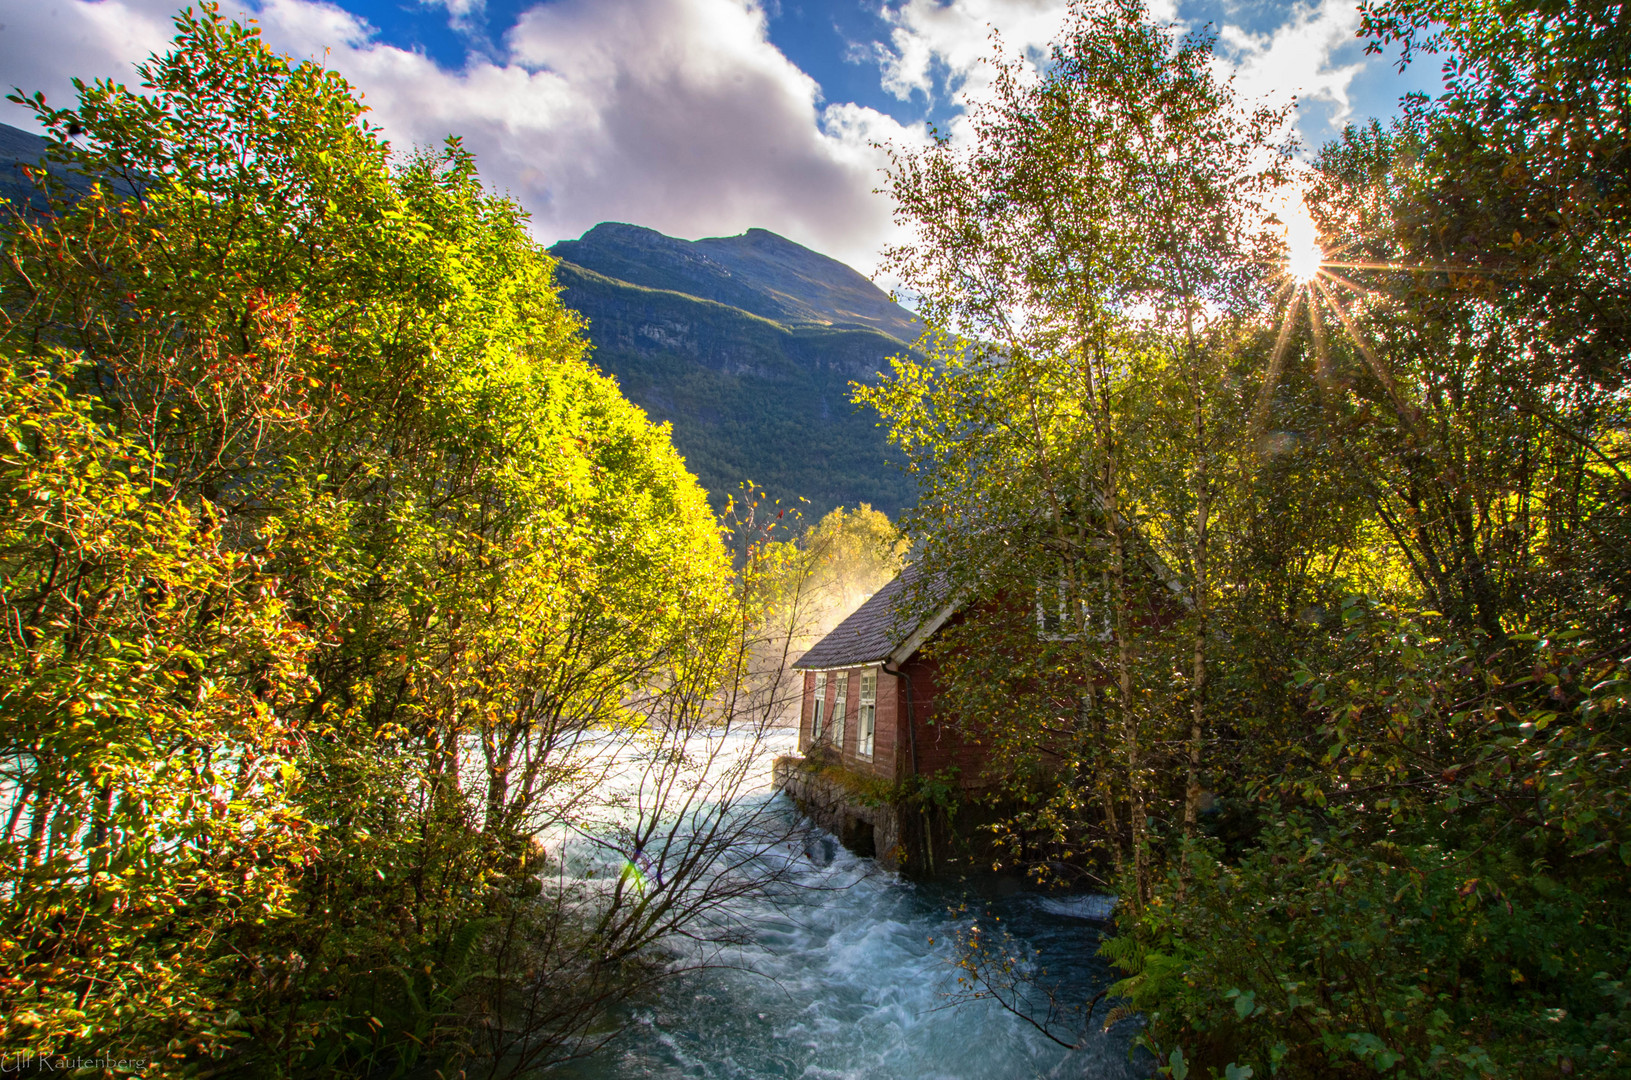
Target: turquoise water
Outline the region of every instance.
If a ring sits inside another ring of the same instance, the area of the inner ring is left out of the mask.
[[[681,966],[706,965],[673,977],[657,994],[626,1009],[627,1030],[596,1057],[564,1070],[576,1080],[647,1077],[669,1080],[822,1080],[1070,1078],[1117,1080],[1150,1075],[1148,1058],[1129,1061],[1128,1049],[1137,1021],[1122,1022],[1107,1035],[1098,1031],[1107,1006],[1101,1004],[1081,1049],[1065,1050],[990,1001],[953,1005],[949,996],[957,984],[951,934],[978,920],[985,929],[1001,925],[1020,943],[1044,950],[1049,971],[1070,973],[1060,998],[1083,1003],[1114,979],[1095,954],[1108,904],[1104,897],[1044,895],[1001,882],[921,884],[903,880],[847,853],[824,834],[813,833],[769,854],[787,861],[790,879],[772,895],[737,902],[728,915],[739,941],[725,946],[700,946],[680,960]],[[765,795],[779,812],[792,816],[784,796]]]

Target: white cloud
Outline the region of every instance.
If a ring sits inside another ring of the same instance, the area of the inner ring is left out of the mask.
[[[1245,98],[1283,106],[1295,95],[1303,102],[1323,102],[1330,132],[1314,127],[1318,122],[1307,116],[1298,117],[1305,143],[1316,143],[1345,124],[1353,112],[1348,90],[1355,76],[1365,67],[1363,61],[1333,66],[1333,54],[1341,47],[1353,45],[1360,20],[1359,8],[1350,0],[1315,0],[1309,4],[1293,6],[1288,20],[1268,34],[1251,34],[1232,24],[1221,27],[1218,50],[1235,76],[1237,89]]]
[[[889,44],[878,49],[882,87],[904,101],[917,95],[965,109],[983,99],[991,86],[986,62],[993,56],[992,33],[998,34],[1008,54],[1034,58],[1045,52],[1063,26],[1069,10],[1068,0],[892,0],[882,11],[892,27]],[[1353,0],[1310,0],[1290,6],[1282,24],[1270,33],[1253,33],[1227,21],[1218,27],[1219,74],[1235,76],[1235,86],[1245,100],[1285,104],[1296,94],[1305,102],[1325,103],[1324,119],[1337,128],[1352,114],[1348,88],[1364,63],[1333,65],[1334,51],[1353,42],[1361,14]],[[1180,0],[1150,0],[1150,19],[1182,30],[1192,29],[1182,17]],[[1305,138],[1328,133],[1307,130],[1310,118],[1303,116]],[[966,133],[966,127],[954,120],[953,135]]]
[[[419,0],[422,6],[429,7],[438,7],[446,10],[452,18],[456,20],[465,19],[482,13],[485,8],[484,0]]]
[[[442,68],[424,54],[385,45],[366,21],[320,0],[262,0],[255,13],[272,45],[299,57],[318,57],[356,84],[395,145],[433,144],[456,132],[477,155],[484,177],[533,212],[537,236],[546,241],[577,235],[600,220],[627,220],[688,238],[766,227],[868,271],[894,232],[887,199],[872,193],[882,180],[876,140],[922,146],[926,131],[856,104],[823,102],[819,87],[768,40],[763,0],[549,0],[524,13],[497,51],[473,51],[460,70]],[[1067,0],[892,0],[882,11],[892,30],[878,52],[884,86],[904,98],[964,107],[987,93],[993,29],[1012,55],[1036,56],[1059,31]],[[132,62],[166,46],[175,0],[0,0],[0,70],[10,84],[44,91],[58,105],[73,100],[68,74],[133,80]],[[1320,6],[1298,7],[1280,30],[1258,36],[1225,25],[1219,46],[1247,94],[1302,93],[1345,118],[1355,66],[1332,66],[1331,52],[1351,38],[1357,14],[1341,0],[1321,0]],[[484,17],[483,0],[420,0],[446,9],[453,24]],[[0,104],[0,120],[26,124],[25,111]],[[1157,18],[1175,18],[1174,0],[1160,0]]]
[[[265,0],[256,14],[270,44],[295,56],[320,58],[362,90],[376,120],[398,147],[439,142],[451,132],[463,136],[489,183],[514,195],[534,216],[535,232],[545,242],[577,235],[601,220],[627,220],[679,236],[723,235],[763,226],[869,272],[892,227],[888,202],[874,193],[883,156],[869,144],[879,138],[921,142],[926,135],[873,110],[847,104],[823,106],[818,85],[767,40],[765,13],[756,0],[555,0],[527,11],[505,38],[505,56],[472,55],[461,70],[448,71],[423,54],[382,44],[369,24],[336,7],[310,0]],[[165,46],[173,0],[0,0],[0,66],[22,85],[43,86],[59,104],[72,100],[66,73],[131,75],[130,61]],[[475,0],[453,0],[444,6],[479,13]],[[23,122],[15,109],[2,118]]]
[[[421,7],[443,9],[447,14],[450,27],[465,37],[467,43],[479,46],[480,40],[477,34],[485,20],[485,0],[419,0]]]
[[[505,174],[537,173],[531,188],[547,201],[534,204],[535,213],[561,221],[561,231],[574,233],[603,218],[633,221],[686,237],[763,226],[848,260],[860,260],[888,219],[888,208],[870,192],[877,182],[876,159],[858,161],[853,141],[825,132],[818,85],[768,42],[762,9],[743,0],[562,0],[530,10],[506,38],[515,66],[559,78],[565,100],[538,110],[524,137],[486,147],[485,158],[501,157]]]
[[[171,19],[178,5],[170,0],[106,0],[93,4],[70,0],[0,0],[0,77],[7,95],[16,87],[30,95],[43,90],[49,103],[61,108],[75,101],[70,78],[76,75],[88,81],[101,76],[129,83],[135,80],[134,64],[161,47],[174,35]],[[0,120],[33,130],[30,112],[9,102],[0,102]]]
[[[993,32],[1010,53],[1024,56],[1047,47],[1063,24],[1069,0],[906,0],[882,12],[892,27],[889,47],[879,50],[884,88],[905,101],[917,92],[934,101],[936,94],[936,74],[940,75],[946,96],[957,105],[966,105],[980,99],[989,84],[985,63],[993,56]]]

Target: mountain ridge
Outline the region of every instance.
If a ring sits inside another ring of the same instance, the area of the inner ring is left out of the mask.
[[[670,424],[675,444],[718,506],[746,479],[785,503],[807,500],[806,514],[814,519],[836,507],[868,503],[894,516],[916,499],[909,477],[889,463],[890,446],[876,419],[851,403],[852,382],[872,383],[893,356],[908,353],[923,323],[853,268],[764,229],[689,242],[628,223],[602,222],[579,237],[552,245],[564,301],[585,316],[595,364],[618,379],[625,394],[656,420]]]

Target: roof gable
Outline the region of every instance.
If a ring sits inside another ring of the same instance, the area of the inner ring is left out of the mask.
[[[939,605],[945,609],[926,619],[909,609],[912,587],[920,578],[916,567],[908,566],[826,635],[792,665],[795,669],[812,670],[860,666],[892,659],[897,663],[906,659],[955,610],[955,605]]]
[[[806,652],[792,667],[801,670],[837,669],[874,664],[886,661],[898,666],[913,655],[963,606],[967,593],[954,593],[945,574],[934,574],[926,591],[933,607],[928,613],[910,603],[922,574],[916,564],[909,565]],[[1134,556],[1183,606],[1192,607],[1192,600],[1175,574],[1137,527],[1123,520],[1138,551]]]

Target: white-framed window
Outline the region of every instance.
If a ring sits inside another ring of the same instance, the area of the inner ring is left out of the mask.
[[[1108,584],[1104,584],[1106,601],[1096,620],[1094,608],[1085,593],[1077,596],[1074,605],[1072,601],[1072,590],[1065,568],[1061,566],[1054,580],[1044,579],[1038,583],[1035,613],[1039,637],[1048,640],[1076,640],[1084,627],[1090,640],[1107,641],[1111,635],[1111,625],[1109,621]]]
[[[875,731],[877,674],[873,670],[861,673],[860,680],[858,712],[857,755],[869,759],[873,756]]]
[[[837,673],[831,724],[833,745],[842,752],[844,746],[847,711],[847,692],[849,680],[848,672]]]
[[[827,673],[819,672],[814,675],[814,686],[811,731],[811,743],[818,742],[822,736],[823,710],[825,701],[827,685]]]

